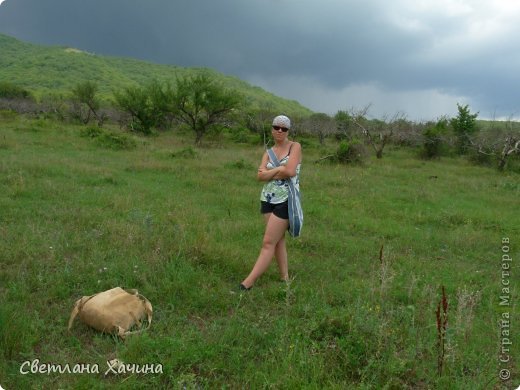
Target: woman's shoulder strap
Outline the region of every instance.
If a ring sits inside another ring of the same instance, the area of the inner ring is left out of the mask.
[[[280,164],[280,163],[273,149],[271,148],[267,150],[267,155],[268,153],[269,158],[271,161],[275,166],[279,166]]]

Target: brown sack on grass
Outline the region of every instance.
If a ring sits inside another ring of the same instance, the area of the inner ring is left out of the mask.
[[[90,296],[85,296],[77,301],[70,317],[68,328],[70,330],[77,315],[86,324],[100,331],[107,333],[116,333],[123,338],[130,334],[138,332],[144,329],[132,332],[130,330],[135,324],[138,328],[142,328],[141,320],[146,317],[148,321],[148,327],[150,326],[152,317],[152,306],[149,301],[135,290],[128,290],[128,292],[119,287]]]

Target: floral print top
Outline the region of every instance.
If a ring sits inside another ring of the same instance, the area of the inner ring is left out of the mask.
[[[287,181],[289,179],[274,179],[264,184],[263,188],[262,188],[260,200],[272,204],[278,204],[287,201],[289,192]],[[301,163],[296,166],[296,176],[290,178],[295,186],[299,191],[299,175]],[[280,165],[286,165],[289,159],[290,154],[280,160]],[[276,166],[269,160],[266,166],[268,169],[272,169]]]

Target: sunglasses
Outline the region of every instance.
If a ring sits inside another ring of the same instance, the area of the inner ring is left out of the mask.
[[[282,130],[280,131],[287,132],[289,129],[285,127],[275,126],[273,124],[272,128],[277,131]]]

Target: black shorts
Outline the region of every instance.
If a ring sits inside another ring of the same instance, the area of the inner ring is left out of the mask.
[[[288,206],[288,201],[283,202],[283,203],[276,204],[272,204],[267,202],[261,201],[261,208],[260,210],[262,214],[271,213],[282,219],[289,219]]]

